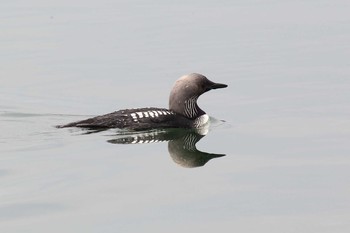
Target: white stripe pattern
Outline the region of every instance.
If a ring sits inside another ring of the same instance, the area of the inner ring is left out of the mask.
[[[141,112],[136,112],[136,115],[137,113],[139,118],[143,118],[143,113]]]
[[[169,115],[173,115],[174,113],[170,111],[166,110],[151,110],[142,112],[141,111],[130,113],[129,116],[132,117],[133,121],[135,122],[139,122],[139,119],[144,118],[149,118],[149,117],[153,118],[158,117],[164,115],[164,116]],[[189,113],[193,114],[192,111],[188,110],[188,114]],[[188,102],[192,107],[193,103]],[[126,113],[125,116],[128,116]],[[194,102],[195,104],[195,100],[193,100]],[[194,111],[195,113],[198,111]]]
[[[151,132],[149,133],[145,133],[138,135],[132,136],[132,139],[131,144],[136,144],[151,143],[155,143],[164,141],[168,141],[166,139],[164,140],[156,139],[156,137],[160,134],[157,132]]]
[[[198,96],[194,96],[185,101],[185,105],[184,112],[187,117],[192,118],[198,113],[197,108],[196,102],[198,98]]]
[[[158,115],[157,111],[153,111],[153,112],[156,117],[158,117]]]
[[[138,118],[136,114],[137,113],[132,113],[130,114],[134,121],[137,122],[138,122]]]

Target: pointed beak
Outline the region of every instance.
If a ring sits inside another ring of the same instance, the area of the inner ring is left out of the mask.
[[[211,89],[225,88],[229,85],[218,83],[214,83],[211,85]]]

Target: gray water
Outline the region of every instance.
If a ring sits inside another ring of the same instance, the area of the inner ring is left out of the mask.
[[[244,1],[174,1],[10,1],[1,2],[0,40],[0,232],[279,232],[350,232],[350,119],[350,5],[348,0],[272,1],[254,0]],[[202,73],[214,81],[228,84],[229,88],[216,90],[205,94],[199,100],[200,107],[215,118],[226,122],[212,125],[209,133],[196,144],[198,151],[223,155],[191,168],[169,154],[168,142],[148,143],[128,145],[109,143],[118,137],[119,132],[115,130],[86,134],[78,129],[58,129],[53,126],[124,108],[137,107],[167,107],[169,92],[175,80],[182,75],[192,72]]]

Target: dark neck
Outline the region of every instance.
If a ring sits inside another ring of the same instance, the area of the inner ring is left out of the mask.
[[[180,92],[172,91],[172,92],[169,99],[169,109],[174,112],[182,115],[189,119],[193,120],[202,115],[206,113],[202,109],[201,110],[197,104],[197,100],[199,96],[200,95],[190,96],[189,97],[188,92]]]
[[[197,104],[197,102],[198,96],[194,96],[184,101],[184,104],[182,112],[183,115],[190,119],[195,119],[200,116],[206,113],[201,109],[199,107]]]

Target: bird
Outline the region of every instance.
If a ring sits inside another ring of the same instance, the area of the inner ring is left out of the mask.
[[[124,109],[112,112],[107,114],[94,117],[62,125],[58,125],[57,128],[77,127],[96,130],[114,128],[133,130],[137,131],[164,128],[188,128],[186,129],[200,128],[208,123],[210,119],[208,115],[197,105],[197,99],[203,94],[213,89],[226,88],[228,85],[211,81],[208,78],[201,74],[195,73],[184,75],[176,81],[170,93],[169,100],[169,109],[153,107],[139,108]]]

